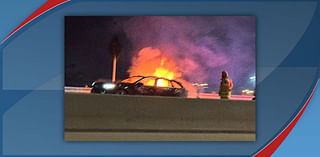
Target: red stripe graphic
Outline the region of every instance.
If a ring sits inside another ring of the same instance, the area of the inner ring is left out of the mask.
[[[39,8],[34,12],[27,18],[16,28],[0,43],[2,44],[11,36],[20,29],[24,26],[29,23],[33,20],[39,16],[52,9],[60,5],[69,1],[71,0],[49,0],[45,3]]]
[[[253,156],[256,157],[262,157],[271,156],[284,140],[288,135],[296,124],[300,118],[306,108],[312,97],[318,84],[319,80],[318,80],[312,92],[307,101],[299,112],[294,118],[282,132],[269,143],[262,149]]]

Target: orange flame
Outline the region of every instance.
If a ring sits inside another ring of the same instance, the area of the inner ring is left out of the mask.
[[[184,87],[188,90],[189,93],[192,89],[192,91],[195,91],[194,87],[188,82],[182,79],[182,74],[174,61],[176,59],[175,58],[166,54],[162,52],[158,49],[154,49],[150,47],[147,47],[140,50],[137,56],[133,58],[132,62],[132,66],[129,68],[128,72],[130,76],[140,75],[147,76],[155,76],[165,78],[171,80],[176,80],[182,83]],[[157,86],[162,87],[167,87],[171,86],[167,81],[159,79],[157,83]],[[150,81],[146,84],[153,86],[155,82],[154,81]]]

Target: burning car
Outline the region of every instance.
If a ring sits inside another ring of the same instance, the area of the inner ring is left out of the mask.
[[[153,76],[133,76],[118,82],[115,84],[105,83],[100,86],[105,90],[109,90],[109,92],[104,92],[106,93],[110,93],[124,95],[143,95],[164,96],[170,96],[185,97],[187,96],[187,92],[186,90],[181,83],[175,80],[170,80],[165,78]]]

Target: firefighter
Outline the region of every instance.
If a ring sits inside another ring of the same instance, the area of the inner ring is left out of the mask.
[[[222,77],[219,90],[219,95],[221,99],[229,99],[231,95],[231,93],[233,86],[232,79],[228,77],[228,73],[225,71],[222,72]]]

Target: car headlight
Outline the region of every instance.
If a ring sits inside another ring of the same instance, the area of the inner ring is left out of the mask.
[[[115,85],[116,84],[110,83],[105,83],[104,85],[103,83],[103,88],[106,89],[114,89]]]

